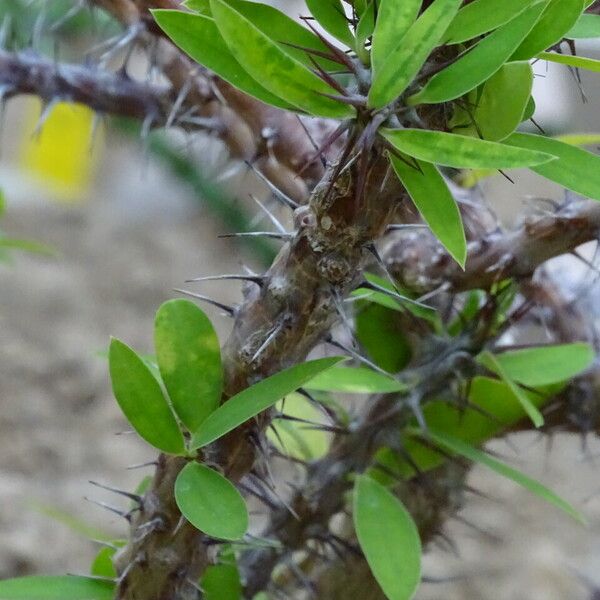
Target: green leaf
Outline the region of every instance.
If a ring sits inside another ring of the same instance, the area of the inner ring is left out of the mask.
[[[395,49],[390,53],[384,66],[375,74],[368,98],[368,106],[372,108],[380,108],[395,100],[406,89],[416,76],[430,54],[438,44],[446,29],[456,13],[462,0],[435,0],[432,4],[424,11],[398,43]]]
[[[210,15],[210,7],[209,0],[185,0],[182,4],[182,6],[192,11],[196,12],[200,14],[205,14]]]
[[[354,110],[346,105],[326,97],[322,94],[337,94],[337,92],[301,63],[295,59],[239,12],[222,0],[211,0],[211,8],[218,28],[234,56],[247,72],[272,93],[287,100],[299,108],[319,117],[348,118],[354,116]]]
[[[192,525],[204,533],[215,538],[229,540],[237,540],[243,537],[247,530],[249,518],[245,501],[237,489],[230,481],[214,470],[204,465],[194,462],[189,462],[180,472],[175,483],[175,497],[177,504],[183,515]]]
[[[559,159],[545,164],[535,165],[531,167],[534,172],[575,192],[596,200],[600,200],[600,157],[585,150],[557,140],[533,134],[514,133],[503,142],[519,148],[554,154]]]
[[[311,13],[324,29],[340,41],[350,47],[354,47],[354,37],[350,31],[345,12],[340,0],[306,0],[306,3]]]
[[[422,3],[421,0],[380,0],[373,38],[371,52],[372,71],[375,74],[385,66],[391,53],[397,48],[402,39],[416,19]]]
[[[30,576],[0,581],[0,600],[113,600],[115,589],[113,583],[100,581],[84,577],[72,576]]]
[[[428,428],[447,433],[468,443],[477,446],[498,435],[506,428],[513,426],[527,416],[521,404],[508,385],[499,379],[477,376],[471,381],[469,388],[469,404],[459,404],[454,400],[437,399],[427,403],[423,407],[424,418]],[[411,456],[411,462],[402,459],[398,454],[388,450],[380,451],[375,458],[401,477],[408,478],[415,476],[414,464],[422,472],[438,467],[446,461],[445,456],[436,450],[424,445],[415,438],[403,433],[401,442],[406,456]],[[528,392],[524,391],[535,406],[540,408],[547,404],[551,396],[547,393]],[[418,424],[414,418],[410,425],[417,428]]]
[[[305,422],[283,419],[274,419],[267,431],[267,436],[273,445],[281,450],[284,454],[307,461],[315,460],[325,455],[329,447],[331,434],[325,431],[308,427]],[[292,393],[276,404],[277,410],[287,416],[315,423],[328,423],[321,409],[305,397],[297,393]]]
[[[455,260],[464,268],[467,252],[466,239],[460,212],[455,201],[442,176],[434,165],[428,162],[418,161],[416,167],[410,165],[397,156],[390,155],[391,162],[398,177],[410,195],[419,212],[434,234]]]
[[[513,481],[544,500],[562,510],[567,514],[582,524],[586,524],[586,518],[570,504],[539,482],[500,461],[460,440],[442,432],[430,429],[429,436],[439,445],[474,462],[484,465],[501,475]]]
[[[202,310],[188,300],[179,299],[166,302],[158,310],[155,321],[155,343],[159,370],[175,411],[184,425],[191,431],[196,430],[201,424],[220,404],[223,381],[219,341],[211,322]]]
[[[1,188],[0,190],[0,216],[3,216],[5,212],[6,208],[6,201],[4,193]]]
[[[339,63],[310,54],[303,48],[312,49],[326,53],[330,53],[329,49],[316,35],[281,11],[265,3],[242,0],[226,0],[226,3],[248,20],[266,36],[278,44],[280,49],[311,69],[315,68],[310,56],[326,70],[340,70]],[[299,46],[299,49],[292,46]]]
[[[598,60],[585,57],[546,52],[542,52],[537,55],[537,58],[560,64],[563,64],[575,68],[579,68],[595,72],[600,72],[600,61]]]
[[[44,256],[56,256],[57,253],[55,249],[44,244],[31,240],[8,238],[0,237],[0,248],[22,251]]]
[[[582,0],[550,0],[540,19],[513,55],[511,60],[529,60],[540,52],[545,50],[562,39],[576,23],[583,9]]]
[[[113,392],[118,404],[130,423],[140,436],[150,444],[158,449],[170,454],[185,454],[185,449],[183,436],[158,382],[144,362],[133,350],[122,342],[112,338],[109,351],[109,367]]]
[[[579,18],[576,23],[565,35],[566,38],[571,39],[583,39],[600,37],[600,15],[590,14],[582,14]]]
[[[196,61],[214,72],[223,79],[238,89],[259,100],[271,105],[286,109],[293,109],[292,105],[273,94],[250,76],[235,58],[221,35],[213,19],[203,15],[195,15],[174,10],[153,10],[152,14],[158,25],[174,43]]]
[[[474,0],[460,9],[445,33],[444,38],[449,45],[472,39],[499,27],[514,17],[530,4],[533,0],[505,0],[500,3],[496,0]]]
[[[262,380],[234,396],[223,404],[207,418],[198,430],[192,435],[192,449],[200,448],[216,440],[235,428],[273,405],[279,400],[305,384],[318,374],[344,359],[344,357],[333,357],[308,361],[291,367]]]
[[[406,385],[390,376],[386,376],[376,371],[363,367],[351,367],[335,366],[317,375],[304,386],[307,389],[323,391],[368,394],[399,392],[407,389]]]
[[[544,3],[537,3],[523,11],[514,18],[490,34],[460,58],[431,78],[420,92],[410,98],[408,102],[414,104],[424,103],[428,104],[445,102],[462,96],[485,81],[500,69],[530,31],[539,18],[544,7]]]
[[[488,351],[484,351],[478,357],[478,361],[487,368],[498,375],[507,385],[511,390],[514,395],[519,401],[537,429],[544,424],[544,420],[543,416],[536,406],[532,403],[527,395],[513,380],[504,368],[496,356]]]
[[[572,343],[560,345],[548,345],[498,353],[494,355],[497,363],[501,366],[508,377],[517,382],[530,387],[536,387],[545,386],[569,380],[579,374],[590,366],[596,356],[593,349],[588,343]]]
[[[487,141],[444,132],[414,129],[381,129],[380,133],[398,150],[420,160],[457,168],[491,168],[502,169],[523,167],[537,165],[551,161],[555,158],[549,153],[521,148],[516,148],[495,142]]]
[[[363,475],[356,478],[353,496],[353,515],[355,530],[362,550],[374,576],[389,600],[409,600],[414,597],[421,578],[421,543],[419,533],[411,516],[398,498],[382,485],[370,477]]]
[[[90,571],[93,576],[111,578],[116,579],[118,575],[113,563],[113,558],[116,552],[116,549],[112,547],[103,547],[96,555],[92,563]]]
[[[397,373],[407,365],[411,355],[410,345],[405,336],[403,318],[399,315],[397,310],[387,308],[377,304],[363,301],[358,302],[359,308],[355,317],[356,336],[362,346],[366,351],[369,358],[381,368],[391,373]]]
[[[204,600],[242,600],[242,587],[238,568],[234,565],[224,564],[210,566],[205,570],[201,580],[201,586]]]
[[[356,46],[357,52],[360,52],[364,47],[368,38],[372,36],[375,26],[375,0],[370,0],[365,10],[362,14],[358,22],[356,29]]]
[[[512,133],[523,120],[530,99],[533,80],[533,72],[531,66],[528,62],[512,62],[504,65],[490,79],[486,81],[479,97],[475,99],[474,105],[469,114],[461,109],[459,119],[454,118],[454,127],[463,135],[468,135],[494,141],[502,140]]]

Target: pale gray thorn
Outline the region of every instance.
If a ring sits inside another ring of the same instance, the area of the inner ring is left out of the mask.
[[[452,284],[449,282],[445,282],[437,288],[426,293],[418,298],[416,302],[423,302],[432,298],[440,294],[448,291],[452,288]],[[423,305],[431,309],[432,307],[427,305]]]
[[[217,237],[220,238],[247,237],[264,237],[284,240],[293,238],[293,234],[291,233],[266,232],[260,231],[254,232],[242,232],[226,234],[222,234]]]
[[[194,293],[186,290],[175,288],[174,291],[185,295],[208,303],[224,311],[228,316],[233,317],[236,311],[233,307],[224,304],[203,295]]]
[[[44,29],[47,13],[47,8],[45,4],[44,4],[37,16],[34,23],[32,31],[31,43],[30,44],[33,49],[36,50],[40,49],[41,41]]]
[[[273,184],[264,174],[254,167],[252,163],[246,160],[245,163],[253,172],[269,189],[275,197],[278,200],[284,205],[293,210],[299,207],[299,204],[292,199],[288,196],[282,191]]]
[[[368,366],[372,369],[388,377],[393,377],[393,375],[383,369],[353,349],[329,337],[326,341],[331,345],[338,348],[343,351],[347,352],[351,356],[360,362]]]
[[[387,232],[394,231],[400,231],[420,229],[428,229],[428,226],[424,224],[389,224],[386,229]]]
[[[100,56],[99,61],[100,65],[105,66],[117,52],[127,47],[135,41],[145,26],[143,25],[141,21],[130,26],[127,30],[124,35],[117,37],[117,41],[112,48],[108,50],[102,55]]]
[[[279,232],[284,234],[287,233],[285,229],[281,223],[257,197],[250,193],[250,196],[259,206],[268,217],[278,230]]]
[[[252,357],[251,362],[254,362],[264,351],[276,337],[282,329],[283,325],[282,322],[275,327],[258,349]]]
[[[116,583],[116,578],[104,576],[89,574],[80,574],[69,572],[65,573],[69,577],[82,577],[88,579],[105,582]]]
[[[36,140],[39,139],[40,134],[43,127],[51,113],[54,108],[59,101],[56,98],[47,103],[43,106],[42,111],[35,128],[32,134],[32,139]]]
[[[54,33],[68,21],[75,16],[84,9],[87,3],[86,0],[78,0],[73,7],[72,7],[50,27],[49,31]]]
[[[388,295],[393,298],[401,302],[405,302],[430,310],[434,308],[422,302],[422,298],[416,299],[416,300],[400,294],[377,284],[367,281],[365,281],[360,287],[367,289],[371,289],[382,293]]]
[[[264,281],[264,277],[259,275],[257,276],[241,274],[224,274],[222,275],[206,276],[185,280],[185,283],[201,282],[208,281],[231,280],[238,280],[249,281],[254,283],[258,285],[262,285]]]
[[[188,78],[185,82],[178,94],[169,113],[165,126],[166,128],[171,127],[175,120],[191,88],[192,84],[192,79]]]
[[[94,149],[97,140],[100,123],[101,124],[105,122],[105,114],[95,112],[93,115],[91,132],[90,139],[89,148],[89,152],[92,153]]]

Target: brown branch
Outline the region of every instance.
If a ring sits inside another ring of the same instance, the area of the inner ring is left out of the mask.
[[[589,200],[568,199],[554,212],[528,217],[523,224],[512,231],[506,232],[495,230],[469,243],[466,267],[463,271],[427,230],[403,234],[388,244],[385,251],[386,261],[394,277],[406,287],[419,295],[444,287],[448,292],[458,292],[473,289],[487,289],[496,282],[506,278],[522,279],[531,276],[537,267],[549,259],[569,252],[584,243],[598,238],[600,234],[600,203]]]

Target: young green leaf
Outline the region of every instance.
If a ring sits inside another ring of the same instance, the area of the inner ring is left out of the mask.
[[[558,140],[532,134],[515,133],[505,139],[504,143],[520,148],[549,153],[559,158],[546,164],[532,165],[532,170],[542,176],[580,194],[596,200],[600,200],[600,157],[585,150],[565,143]]]
[[[421,0],[381,0],[379,3],[376,23],[374,31],[371,52],[372,71],[375,74],[384,67],[391,53],[395,50],[402,39],[414,22],[417,16],[422,3]]]
[[[531,66],[528,62],[513,62],[503,65],[484,85],[481,94],[474,101],[474,106],[469,112],[462,110],[459,118],[454,120],[454,128],[459,134],[482,138],[492,141],[498,141],[502,140],[512,133],[523,120],[525,111],[530,99],[533,80],[533,72]]]
[[[566,38],[571,39],[583,39],[600,37],[600,15],[590,14],[582,14],[576,23],[565,35]]]
[[[575,24],[582,12],[583,8],[581,0],[551,0],[546,2],[546,7],[541,17],[529,34],[512,56],[510,60],[529,60],[540,52],[545,50],[561,40]]]
[[[163,394],[159,383],[140,357],[129,347],[117,339],[112,339],[109,351],[109,367],[113,393],[121,409],[138,434],[151,445],[167,453],[185,454],[184,440],[175,418]]]
[[[512,147],[504,144],[438,131],[411,129],[381,129],[380,133],[398,150],[418,159],[436,164],[458,168],[491,168],[502,169],[515,168],[538,165],[554,160],[554,156],[546,152]]]
[[[84,577],[72,576],[28,576],[0,581],[0,600],[112,600],[115,592],[115,587],[112,583]]]
[[[372,108],[381,108],[396,99],[411,83],[425,62],[429,55],[439,43],[446,29],[456,13],[462,0],[435,0],[432,4],[423,12],[398,43],[394,50],[390,53],[385,64],[375,75],[368,97],[368,105]]]
[[[280,399],[302,386],[318,374],[340,362],[345,357],[332,357],[313,360],[293,366],[262,380],[232,397],[209,416],[192,436],[192,449],[200,448],[212,442],[273,405]]]
[[[500,3],[496,0],[474,0],[461,8],[446,31],[444,37],[447,44],[453,44],[472,39],[499,27],[514,17],[533,2],[533,0],[505,0]]]
[[[537,55],[537,58],[560,64],[564,64],[573,68],[579,68],[595,72],[600,72],[600,61],[595,59],[573,55],[560,54],[547,52],[542,52]]]
[[[281,11],[265,3],[242,0],[225,0],[229,5],[249,21],[266,36],[278,44],[282,50],[309,68],[315,68],[310,56],[326,70],[339,70],[340,65],[334,61],[323,58],[317,55],[309,54],[307,50],[311,49],[323,53],[329,54],[330,52],[326,45],[311,31]]]
[[[252,77],[246,71],[234,57],[219,31],[213,19],[204,15],[195,15],[174,10],[155,10],[151,12],[158,25],[174,43],[196,61],[214,72],[235,87],[251,96],[268,104],[285,109],[295,109],[290,104],[266,89]]]
[[[348,22],[342,5],[340,0],[306,0],[306,3],[311,13],[324,29],[340,41],[350,47],[354,47],[354,37],[350,31]]]
[[[414,104],[423,104],[440,103],[458,98],[485,81],[500,69],[530,31],[540,16],[544,7],[544,3],[537,3],[523,11],[490,34],[463,56],[431,78],[420,92],[409,98],[408,102]]]
[[[243,597],[240,576],[237,566],[228,564],[211,565],[205,570],[201,580],[200,586],[202,590],[204,600],[242,600]]]
[[[249,518],[245,502],[239,491],[231,482],[216,471],[204,465],[194,462],[189,462],[180,472],[175,483],[175,497],[177,504],[183,515],[192,525],[204,533],[212,537],[228,540],[237,540],[243,537],[247,530]]]
[[[398,177],[410,195],[419,212],[434,234],[457,262],[464,268],[467,250],[465,233],[460,212],[453,197],[442,176],[434,165],[428,162],[418,161],[416,167],[408,164],[398,156],[390,155],[391,162]]]
[[[431,439],[441,446],[472,461],[483,465],[503,476],[513,481],[544,500],[562,510],[567,514],[582,524],[586,524],[586,518],[569,503],[550,490],[546,486],[487,454],[456,438],[436,430],[430,429],[428,433]]]
[[[481,364],[499,376],[508,386],[516,398],[517,398],[535,426],[539,428],[544,424],[544,420],[543,416],[536,406],[532,403],[527,395],[513,380],[504,368],[495,355],[488,351],[484,351],[479,355],[478,360]]]
[[[223,0],[211,0],[212,13],[218,28],[234,56],[247,72],[272,93],[287,100],[299,108],[319,117],[348,118],[354,116],[354,110],[341,102],[327,98],[324,94],[338,93],[310,70],[287,53],[274,41],[257,27],[247,18]]]
[[[496,360],[508,377],[517,382],[530,387],[545,386],[569,380],[576,376],[589,367],[595,358],[595,354],[592,347],[586,343],[573,343],[560,345],[548,345],[498,353],[494,355]]]
[[[362,475],[356,477],[353,495],[353,519],[358,541],[373,575],[389,600],[410,600],[414,595],[421,580],[421,543],[419,533],[413,519],[401,502],[387,488],[368,476]]]
[[[184,425],[191,431],[196,430],[210,413],[214,411],[220,403],[223,379],[220,352],[219,341],[211,322],[202,310],[188,300],[178,299],[166,302],[158,310],[155,321],[155,343],[158,365],[161,375],[175,411]]]
[[[304,387],[307,389],[323,391],[369,394],[399,392],[407,389],[406,385],[392,377],[364,367],[352,367],[334,366],[311,379]]]

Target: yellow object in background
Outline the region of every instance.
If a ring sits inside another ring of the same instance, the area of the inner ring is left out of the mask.
[[[92,141],[94,112],[82,105],[62,102],[55,105],[40,129],[39,133],[35,133],[41,112],[39,101],[28,105],[20,157],[20,164],[23,169],[30,172],[57,199],[68,202],[82,201],[86,197],[97,164],[101,154],[102,142],[100,130]]]

